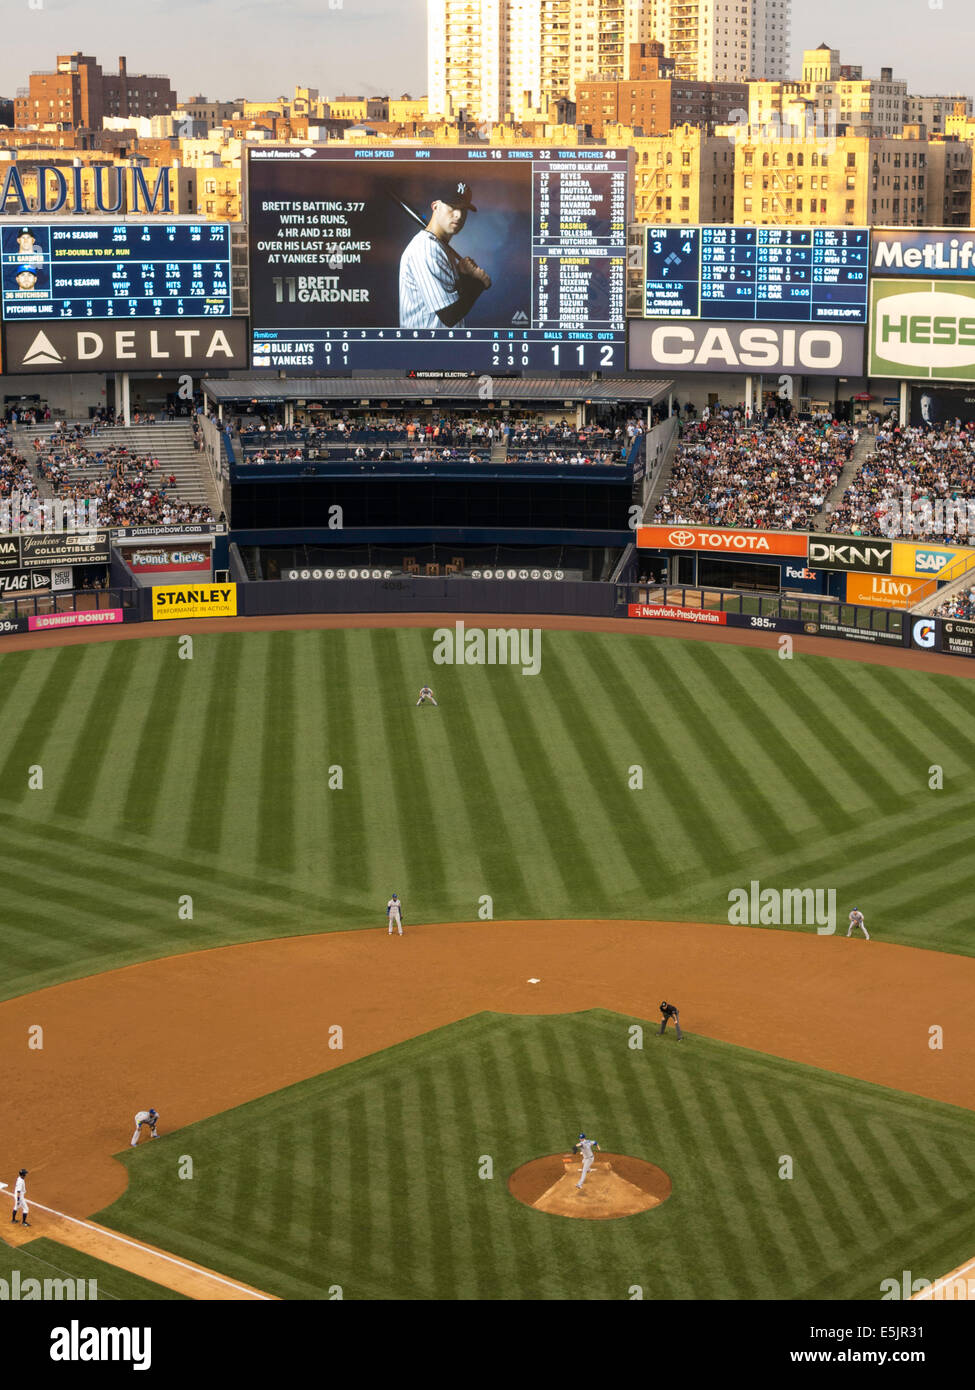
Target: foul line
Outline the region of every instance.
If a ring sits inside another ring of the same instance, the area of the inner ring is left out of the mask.
[[[275,1301],[273,1296],[261,1292],[174,1257],[152,1247],[122,1236],[108,1228],[86,1222],[32,1200],[30,1205],[72,1223],[168,1262],[181,1268],[262,1300]]]
[[[962,1276],[969,1270],[975,1269],[975,1257],[968,1263],[945,1275],[936,1280],[931,1286],[912,1295],[912,1300],[932,1299],[937,1289],[950,1283]]]

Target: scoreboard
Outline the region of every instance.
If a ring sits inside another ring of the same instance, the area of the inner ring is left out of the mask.
[[[626,234],[631,192],[631,151],[593,147],[542,149],[476,147],[286,148],[260,146],[247,151],[253,367],[288,372],[362,369],[501,371],[511,374],[540,369],[582,372],[625,367]],[[455,324],[442,320],[460,300],[472,265],[490,280]],[[431,230],[435,204],[452,208],[451,198],[466,208],[460,228]]]
[[[230,232],[228,223],[134,222],[87,219],[28,220],[4,219],[0,228],[0,273],[2,277],[2,317],[8,322],[31,320],[96,319],[138,319],[219,316],[231,315]]]
[[[701,225],[648,227],[646,233],[644,317],[866,324],[871,233],[868,228]]]

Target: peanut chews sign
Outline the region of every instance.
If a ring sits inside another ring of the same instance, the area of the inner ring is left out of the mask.
[[[207,318],[119,322],[115,320],[46,322],[41,329],[35,324],[7,324],[5,372],[17,374],[158,370],[246,368],[248,360],[247,320],[243,318],[214,320]]]
[[[152,615],[154,620],[165,620],[233,616],[237,616],[237,585],[232,583],[221,585],[182,586],[154,586],[152,592]]]

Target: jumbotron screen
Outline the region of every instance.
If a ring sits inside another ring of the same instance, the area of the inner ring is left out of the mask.
[[[582,372],[625,368],[626,233],[631,185],[629,151],[600,148],[291,148],[250,148],[247,161],[253,366],[288,373],[352,369]]]
[[[44,221],[5,218],[0,225],[0,264],[2,268],[2,314],[5,321],[226,316],[232,313],[229,223],[75,221],[57,218]]]
[[[646,236],[644,317],[863,324],[867,321],[870,233],[868,228],[704,225],[698,226],[648,226]]]

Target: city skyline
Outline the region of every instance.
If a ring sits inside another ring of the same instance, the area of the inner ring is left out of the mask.
[[[278,0],[272,12],[268,0],[149,0],[136,14],[126,0],[44,0],[42,9],[26,9],[20,27],[8,32],[0,62],[0,96],[12,98],[32,70],[51,69],[57,53],[79,50],[97,57],[106,72],[114,70],[119,54],[127,56],[130,72],[165,73],[182,101],[200,92],[211,100],[275,98],[292,94],[295,85],[317,87],[323,96],[356,95],[424,96],[427,92],[426,0]],[[971,95],[969,55],[975,43],[975,17],[957,0],[944,0],[943,8],[931,9],[925,0],[840,0],[792,0],[791,79],[799,78],[802,50],[826,42],[872,77],[885,65],[907,81],[912,94]],[[198,42],[199,36],[218,37],[221,27],[236,38],[224,48]]]

